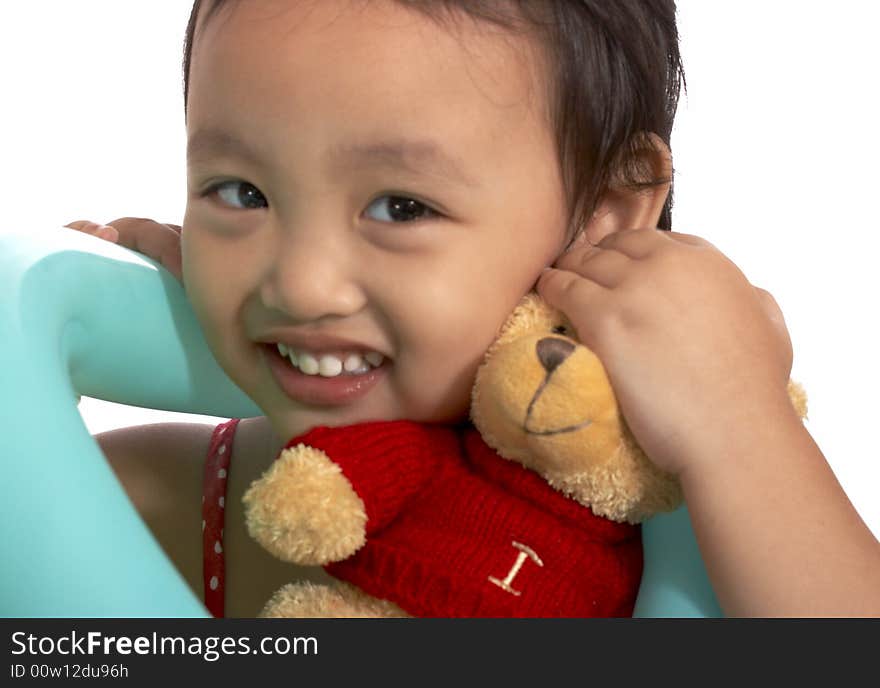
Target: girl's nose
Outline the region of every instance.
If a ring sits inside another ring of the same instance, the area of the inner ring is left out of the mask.
[[[267,307],[282,312],[292,320],[301,321],[314,321],[326,316],[349,316],[362,309],[366,301],[364,292],[360,285],[356,261],[341,241],[328,238],[313,240],[315,233],[309,233],[309,240],[293,238],[284,238],[272,249],[274,254],[269,256],[269,268],[261,286],[262,303]]]

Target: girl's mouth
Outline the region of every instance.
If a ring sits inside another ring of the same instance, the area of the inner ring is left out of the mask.
[[[379,367],[372,368],[367,372],[355,374],[342,374],[332,377],[326,377],[318,374],[312,375],[304,373],[292,364],[289,358],[281,355],[275,343],[260,344],[260,349],[277,384],[291,398],[304,404],[323,406],[339,406],[347,404],[362,397],[381,379],[386,375],[391,362],[385,358]]]

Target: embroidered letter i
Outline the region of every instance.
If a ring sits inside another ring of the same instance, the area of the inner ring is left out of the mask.
[[[543,562],[533,550],[527,546],[512,540],[512,546],[519,550],[516,560],[505,578],[501,580],[492,576],[487,577],[489,581],[514,595],[519,596],[521,591],[513,589],[510,584],[518,573],[526,559],[529,558],[539,566],[543,566]]]

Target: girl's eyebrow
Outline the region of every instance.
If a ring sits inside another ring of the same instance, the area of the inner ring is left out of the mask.
[[[472,188],[480,188],[482,184],[465,172],[462,161],[447,153],[437,141],[432,139],[398,139],[360,143],[337,144],[330,151],[328,155],[332,171],[351,170],[358,167],[374,167],[403,168],[415,175],[440,178],[455,184]],[[256,147],[226,131],[214,128],[204,128],[196,131],[188,140],[187,151],[187,162],[204,161],[219,157],[237,157],[259,167],[268,156],[264,156]]]

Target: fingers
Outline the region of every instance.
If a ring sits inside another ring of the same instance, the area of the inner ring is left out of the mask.
[[[646,252],[645,241],[639,237],[634,237],[635,229],[608,235],[593,246],[584,236],[554,262],[553,267],[570,271],[594,281],[604,287],[611,288],[617,284],[625,273],[632,259],[637,258]]]
[[[65,227],[74,229],[115,243],[119,238],[119,232],[113,227],[90,221],[82,220],[69,223]]]
[[[632,259],[623,253],[598,248],[591,251],[576,255],[568,255],[561,258],[554,263],[554,267],[580,276],[588,279],[603,287],[612,288],[620,283],[627,272]]]
[[[619,251],[634,259],[644,258],[668,245],[670,241],[695,246],[716,248],[709,242],[698,236],[654,228],[635,228],[610,232],[593,245],[600,249]],[[589,249],[593,248],[587,240],[577,244],[579,248]]]
[[[114,220],[111,224],[119,230],[121,243],[132,249],[157,260],[179,280],[182,280],[182,261],[179,230],[168,225],[144,218],[125,217]]]
[[[662,231],[661,234],[666,237],[678,242],[695,246],[711,248],[717,250],[718,250],[713,244],[701,237],[672,231]]]
[[[554,267],[575,272],[608,288],[619,285],[631,268],[631,261],[647,259],[675,245],[683,244],[697,248],[708,248],[717,251],[714,246],[703,238],[692,235],[651,228],[641,228],[616,231],[608,234],[593,245],[584,237],[579,238],[573,246],[556,260]]]
[[[180,241],[180,226],[164,224],[145,218],[124,217],[113,220],[107,227],[88,221],[76,221],[64,226],[116,242],[120,245],[145,255],[158,261],[178,279],[182,282],[182,259]]]
[[[545,301],[566,314],[579,313],[590,313],[594,321],[600,318],[602,313],[607,312],[607,308],[601,307],[608,302],[608,290],[596,282],[582,278],[580,274],[562,269],[547,269],[539,278],[536,284],[536,291]],[[592,335],[592,331],[588,332],[578,329],[575,320],[571,320],[572,325],[576,328],[579,340],[595,352],[598,346]]]
[[[654,228],[638,228],[611,232],[592,245],[583,234],[578,238],[571,248],[556,259],[553,268],[569,271],[609,289],[620,285],[633,268],[632,261],[640,261],[665,255],[680,255],[682,245],[699,249],[709,249],[721,256],[721,252],[712,244],[701,237]]]

